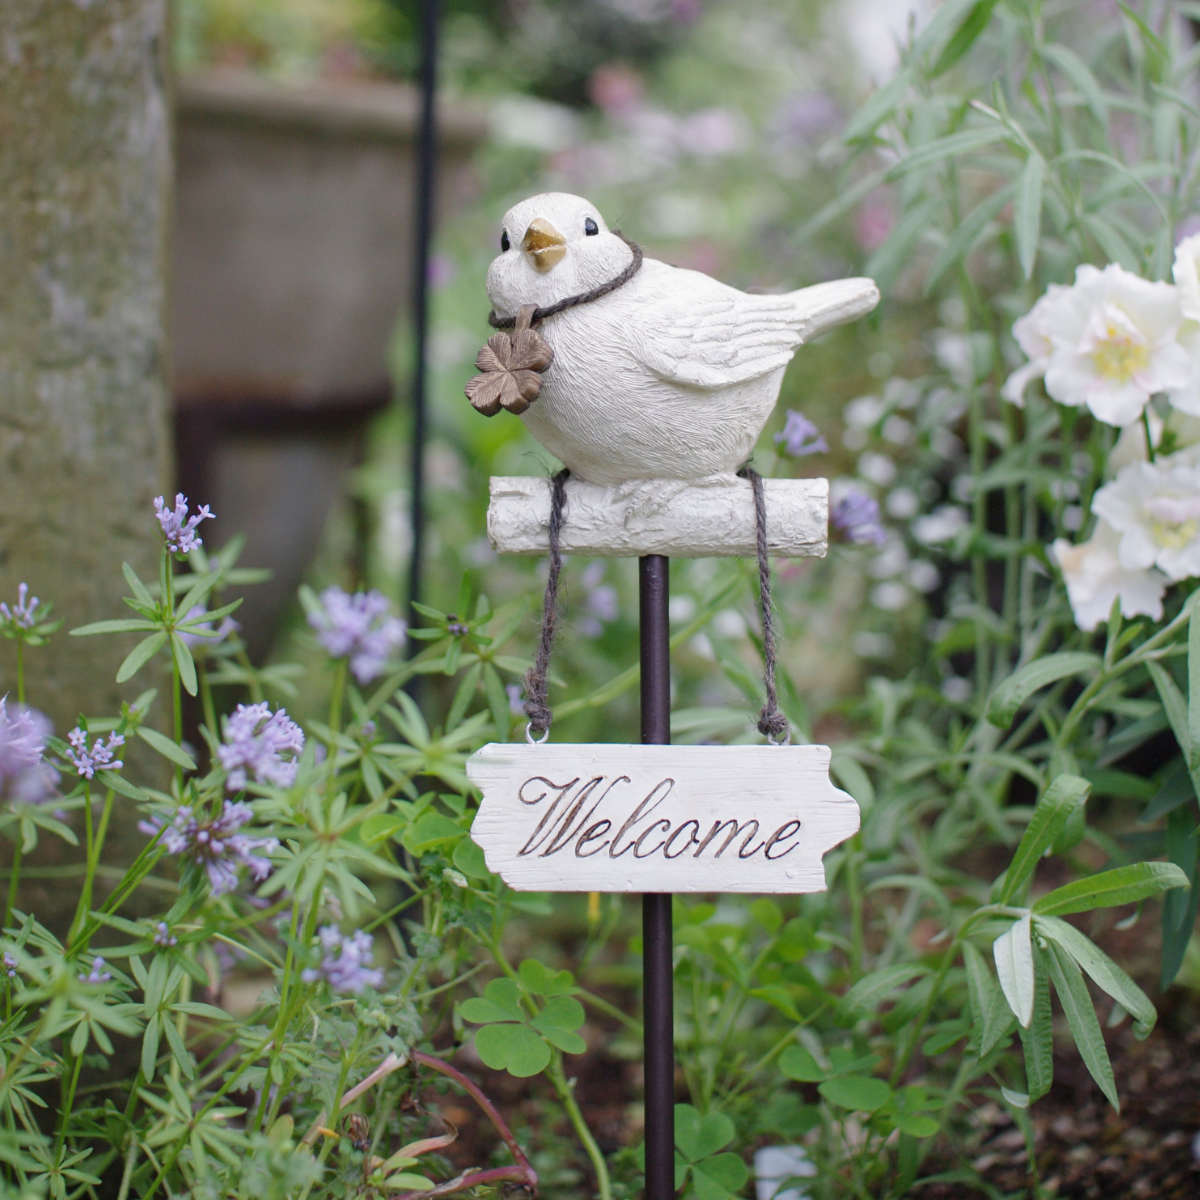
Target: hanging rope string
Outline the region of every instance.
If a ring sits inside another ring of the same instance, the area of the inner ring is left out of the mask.
[[[790,728],[788,720],[779,707],[775,680],[776,666],[776,645],[767,540],[765,495],[762,477],[752,467],[747,466],[737,473],[750,481],[754,498],[756,525],[756,543],[762,635],[763,642],[765,703],[759,715],[757,729],[773,743],[780,744],[790,741]]]
[[[625,284],[640,270],[643,262],[643,251],[637,244],[623,237],[619,231],[613,230],[614,234],[629,247],[632,253],[631,262],[619,275],[591,290],[571,296],[547,306],[536,308],[531,317],[531,324],[535,325],[542,320],[574,306],[593,301],[609,294]],[[494,310],[489,313],[488,321],[492,327],[503,330],[514,328],[517,317],[499,317]]]
[[[534,664],[524,678],[525,701],[524,708],[529,721],[526,733],[529,740],[545,740],[553,720],[547,698],[549,661],[556,627],[560,571],[562,563],[560,544],[566,501],[565,485],[570,473],[565,467],[551,478],[551,507],[549,527],[549,567],[543,605],[540,637]]]

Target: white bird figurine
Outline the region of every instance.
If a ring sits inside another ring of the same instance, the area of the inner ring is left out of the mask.
[[[489,415],[504,407],[519,413],[532,434],[580,479],[607,486],[652,479],[699,481],[726,479],[747,460],[778,398],[782,376],[797,347],[827,329],[870,312],[880,297],[875,283],[867,278],[841,279],[778,295],[747,294],[701,273],[644,258],[638,248],[608,228],[598,209],[582,196],[548,192],[521,201],[505,214],[500,235],[501,252],[488,267],[487,286],[495,326],[517,328],[514,336],[494,335],[477,360],[482,374],[467,385],[472,404]]]

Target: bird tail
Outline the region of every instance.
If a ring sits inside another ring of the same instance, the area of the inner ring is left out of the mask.
[[[828,329],[858,318],[870,312],[879,301],[880,295],[875,282],[868,278],[845,278],[811,286],[789,293],[800,318],[798,325],[801,341],[806,343]]]

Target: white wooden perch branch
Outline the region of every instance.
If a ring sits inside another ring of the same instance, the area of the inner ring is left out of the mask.
[[[751,484],[745,479],[732,477],[712,482],[685,485],[678,480],[640,481],[633,485],[601,486],[574,479],[567,480],[565,517],[561,538],[562,552],[611,557],[654,555],[673,557],[754,556],[756,545],[755,511]],[[820,478],[793,480],[764,479],[769,553],[781,557],[822,557],[827,551],[828,481]],[[492,547],[502,553],[537,555],[547,553],[551,502],[550,481],[543,477],[491,477],[487,524]]]

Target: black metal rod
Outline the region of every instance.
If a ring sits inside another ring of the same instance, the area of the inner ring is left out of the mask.
[[[646,1176],[645,1200],[670,1200],[675,1194],[674,1175],[673,941],[671,897],[668,893],[643,895],[643,958]],[[643,744],[670,744],[669,579],[669,559],[654,554],[639,559],[641,698],[641,728]]]
[[[417,617],[412,605],[420,599],[424,551],[425,489],[424,451],[427,434],[427,353],[429,310],[428,282],[430,251],[433,238],[437,143],[436,110],[439,5],[437,0],[421,0],[421,100],[414,224],[412,304],[413,308],[414,358],[412,382],[412,423],[410,449],[410,522],[411,540],[408,591],[409,620],[414,623]],[[419,650],[420,643],[409,642],[410,646]]]

